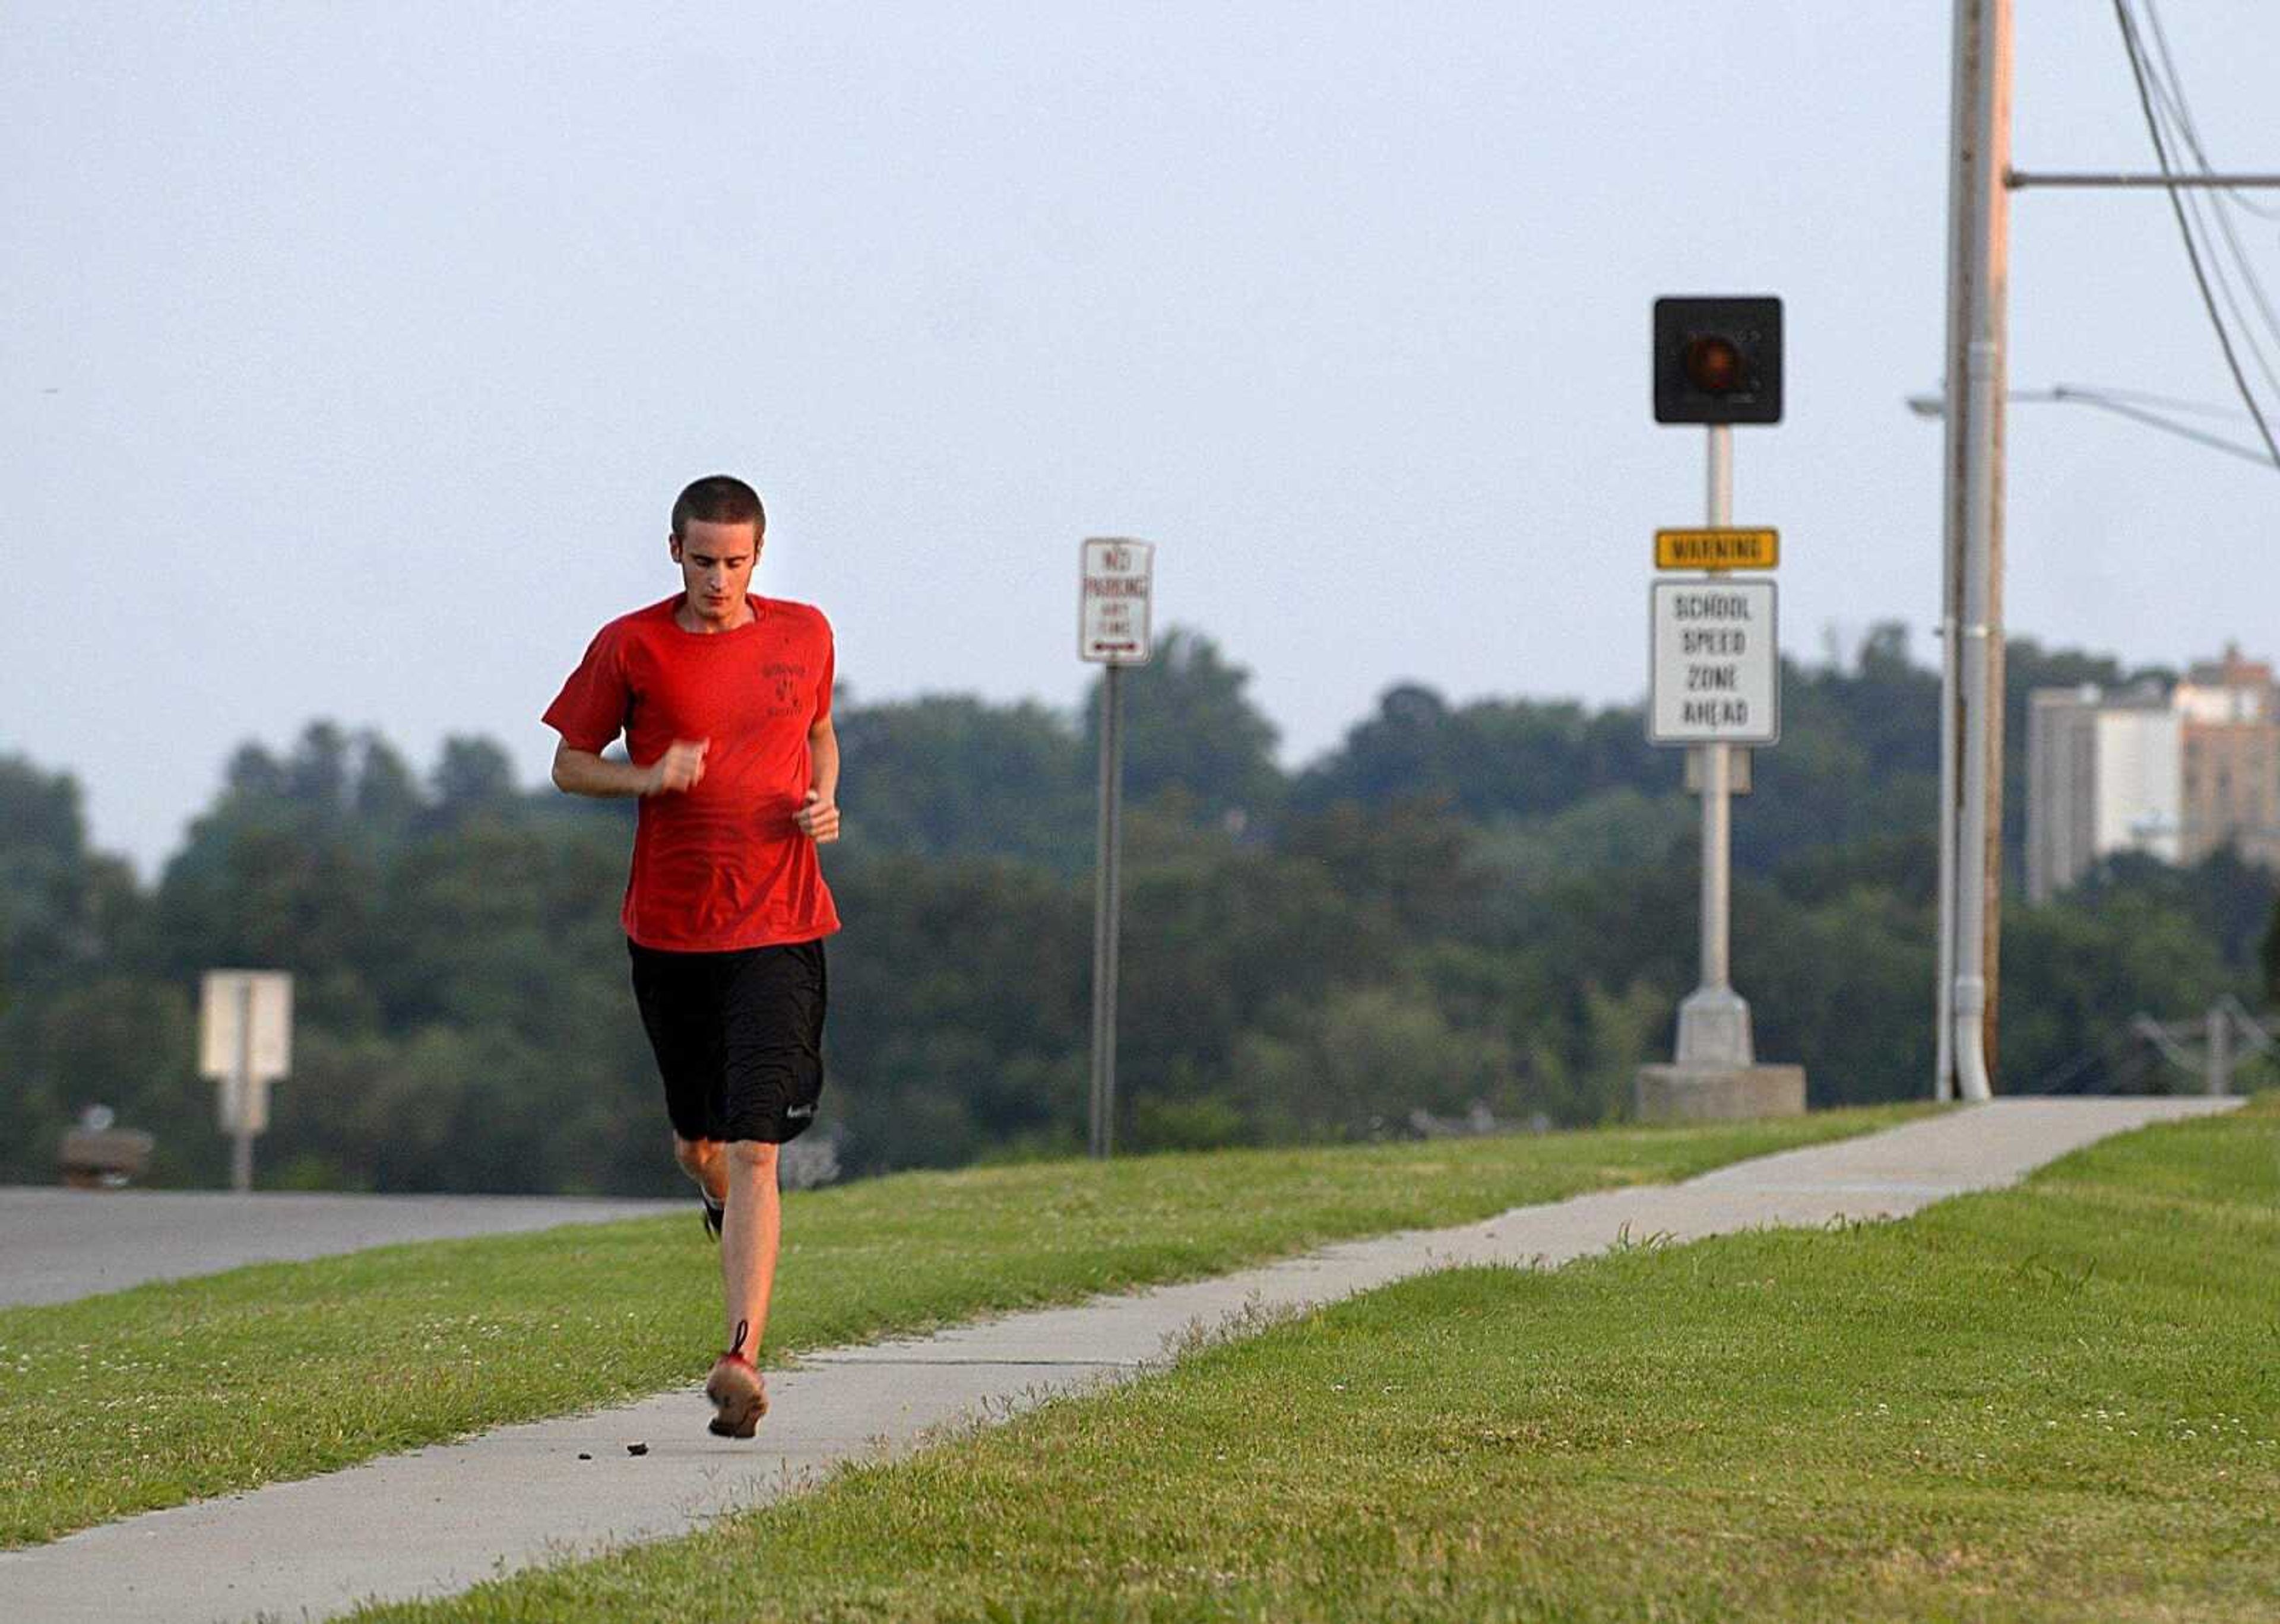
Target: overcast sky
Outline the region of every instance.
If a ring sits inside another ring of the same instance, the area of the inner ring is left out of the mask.
[[[380,729],[424,768],[446,734],[493,735],[535,780],[554,743],[536,718],[599,622],[674,590],[665,515],[682,481],[720,468],[752,478],[773,515],[760,590],[823,605],[859,701],[952,690],[1074,705],[1077,544],[1088,534],[1156,541],[1159,618],[1204,628],[1244,665],[1295,763],[1331,746],[1390,683],[1614,703],[1644,695],[1652,530],[1702,517],[1702,432],[1652,423],[1645,334],[1658,293],[1769,291],[1787,300],[1788,420],[1737,431],[1737,520],[1781,527],[1784,647],[1809,657],[1883,619],[1910,621],[1927,663],[1938,602],[1939,431],[1902,404],[1940,373],[1949,59],[1947,6],[1609,0],[1570,4],[762,5],[0,4],[0,747],[80,778],[98,844],[158,862],[245,738],[285,747],[312,717]],[[2238,642],[2280,654],[2280,477],[2079,405],[2013,411],[2007,607],[2013,633],[2175,664]],[[2014,202],[2013,384],[2091,383],[2228,403],[2230,387],[2158,193],[2025,192]],[[2018,0],[2015,161],[2025,169],[2151,166],[2111,8],[2084,0]],[[2204,136],[2220,166],[2280,170],[2270,101],[2280,12],[2268,0],[2209,0],[2166,17]],[[2280,289],[2280,224],[2250,219],[2246,242]]]

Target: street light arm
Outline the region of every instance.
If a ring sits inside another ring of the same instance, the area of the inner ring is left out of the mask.
[[[2058,385],[2047,398],[2059,401],[2074,401],[2090,404],[2268,468],[2280,468],[2280,463],[2265,450],[2240,444],[2165,418],[2157,413],[2094,393]]]
[[[2007,390],[2006,397],[2008,402],[2032,404],[2072,403],[2090,404],[2268,468],[2280,468],[2280,464],[2262,450],[2222,438],[2103,392],[2076,386],[2058,385],[2045,390]],[[1945,411],[1945,396],[1936,393],[1905,396],[1905,403],[1912,414],[1932,419],[1944,418]]]
[[[2009,168],[2004,174],[2004,185],[2012,189],[2042,187],[2122,189],[2233,189],[2280,188],[2280,173],[2135,173],[2117,172],[2080,173],[2025,172]]]

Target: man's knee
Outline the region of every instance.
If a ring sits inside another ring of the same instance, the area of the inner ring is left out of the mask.
[[[674,1149],[676,1158],[682,1167],[692,1174],[698,1174],[706,1170],[717,1160],[721,1148],[719,1142],[708,1140],[686,1141],[676,1135],[674,1138]]]
[[[731,1166],[740,1172],[766,1175],[774,1174],[777,1166],[780,1146],[774,1143],[755,1141],[733,1141],[726,1146]]]

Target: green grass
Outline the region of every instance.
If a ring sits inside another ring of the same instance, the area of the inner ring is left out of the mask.
[[[0,1310],[0,1547],[34,1543],[121,1515],[328,1470],[472,1432],[661,1390],[700,1377],[720,1338],[717,1266],[691,1202],[689,1216],[393,1248],[311,1263],[265,1266],[61,1305]],[[1348,1148],[1048,1163],[883,1179],[790,1198],[769,1357],[1134,1286],[1206,1274],[1337,1239],[1407,1227],[1457,1223],[1604,1186],[1680,1178],[1729,1160],[1890,1125],[1906,1107],[1747,1124]]]
[[[1905,1223],[1746,1234],[1683,1247],[1634,1246],[1552,1273],[1474,1269],[1413,1280],[1188,1358],[1166,1374],[1091,1399],[1067,1400],[900,1464],[846,1468],[819,1493],[725,1522],[697,1536],[496,1582],[447,1603],[374,1610],[373,1620],[953,1620],[2241,1619],[2280,1616],[2280,1099],[2243,1112],[2124,1136],[2068,1158],[2015,1190],[1945,1203]]]

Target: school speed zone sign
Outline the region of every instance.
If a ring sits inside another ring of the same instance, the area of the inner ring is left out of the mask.
[[[1718,580],[1652,582],[1652,694],[1649,710],[1649,740],[1655,744],[1726,743],[1764,746],[1779,738],[1779,680],[1775,583],[1768,580]]]

